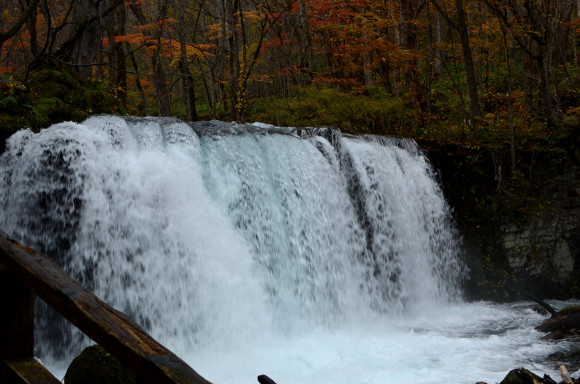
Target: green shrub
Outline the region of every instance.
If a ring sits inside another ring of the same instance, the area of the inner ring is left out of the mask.
[[[15,97],[11,96],[8,96],[1,100],[0,101],[0,109],[3,109],[8,110],[16,108],[18,105],[18,101]]]
[[[405,102],[405,98],[394,98],[378,92],[373,96],[351,92],[343,92],[329,87],[319,88],[313,86],[306,88],[296,88],[293,96],[282,99],[269,99],[253,100],[249,105],[248,112],[246,117],[247,121],[259,121],[276,125],[287,126],[327,126],[336,127],[348,133],[368,133],[390,135],[413,135],[412,131],[414,115],[413,109]]]

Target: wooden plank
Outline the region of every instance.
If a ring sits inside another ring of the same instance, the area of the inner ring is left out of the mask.
[[[63,384],[55,377],[39,362],[33,358],[26,359],[10,360],[5,362],[6,367],[8,367],[11,372],[11,379],[5,383],[32,384]]]
[[[24,287],[8,272],[0,271],[0,311],[2,314],[0,317],[0,339],[2,342],[0,345],[0,360],[33,357],[34,349],[34,342],[33,338],[34,326],[34,296],[29,290]]]
[[[34,329],[34,295],[16,279],[10,272],[0,269],[0,379],[0,383],[7,383],[11,374],[7,366],[1,362],[10,359],[15,359],[32,358],[34,351],[34,341],[33,337]]]
[[[21,245],[0,230],[0,269],[8,270],[24,285],[92,339],[103,347],[129,369],[135,372],[139,381],[156,383],[211,384],[178,357],[155,340],[125,314],[112,308],[67,275],[57,264],[47,257]]]

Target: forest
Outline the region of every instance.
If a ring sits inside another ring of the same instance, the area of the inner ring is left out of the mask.
[[[333,126],[346,132],[383,134],[476,145],[495,145],[511,147],[513,170],[516,149],[559,139],[580,123],[579,0],[342,0],[3,0],[0,5],[0,125],[17,129],[26,126],[40,128],[62,120],[78,120],[95,113],[172,116],[189,121],[212,119],[242,122],[258,121],[285,126]]]

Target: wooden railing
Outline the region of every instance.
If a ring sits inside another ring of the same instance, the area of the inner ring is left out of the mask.
[[[60,382],[34,358],[34,297],[38,296],[64,317],[120,361],[125,366],[136,374],[139,383],[157,383],[210,384],[177,356],[155,340],[138,325],[123,313],[114,309],[71,278],[51,259],[24,246],[0,230],[0,383],[56,384]]]

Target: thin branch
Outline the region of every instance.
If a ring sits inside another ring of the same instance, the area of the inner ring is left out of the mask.
[[[435,0],[431,0],[432,3],[440,14],[441,14],[448,24],[456,30],[459,30],[459,26],[455,23],[453,21],[449,15],[446,9],[443,9],[439,3]]]
[[[28,6],[23,12],[20,17],[8,31],[4,32],[0,32],[0,44],[1,44],[8,40],[18,33],[27,20],[31,15],[36,8],[40,0],[32,0]]]

